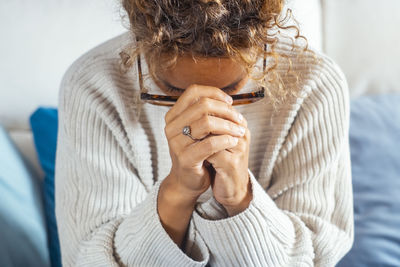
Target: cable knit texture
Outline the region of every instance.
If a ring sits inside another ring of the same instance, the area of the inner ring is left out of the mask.
[[[292,68],[300,74],[301,97],[291,97],[274,114],[272,106],[263,100],[250,105],[234,106],[246,118],[252,136],[249,159],[249,171],[253,192],[253,198],[248,209],[230,218],[223,206],[216,201],[210,187],[199,199],[190,221],[183,250],[174,243],[162,226],[157,210],[157,195],[160,184],[170,171],[171,162],[167,140],[164,133],[165,115],[169,108],[145,104],[139,114],[135,100],[139,90],[136,65],[125,74],[119,72],[119,51],[134,38],[126,32],[95,47],[76,60],[64,74],[59,93],[59,126],[55,172],[56,211],[63,266],[298,266],[334,266],[350,249],[354,240],[353,205],[349,143],[349,94],[346,80],[340,68],[327,56],[317,53],[321,60],[316,64],[293,60]],[[283,62],[277,65],[286,87],[294,86],[294,80],[286,73],[287,63]],[[290,53],[291,44],[281,41],[276,49]],[[142,60],[144,73],[148,70],[146,62]],[[149,78],[145,85],[155,86]]]

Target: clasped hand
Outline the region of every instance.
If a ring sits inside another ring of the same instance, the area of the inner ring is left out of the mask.
[[[211,186],[215,200],[224,206],[230,216],[236,215],[247,208],[252,198],[251,185],[248,170],[248,161],[250,138],[250,132],[247,127],[247,121],[231,104],[232,98],[219,88],[194,84],[187,88],[175,104],[167,113],[165,117],[165,132],[168,142],[172,164],[170,173],[168,177],[175,186],[179,187],[179,192],[195,200]],[[182,128],[187,125],[191,126],[191,135],[197,139],[205,138],[201,141],[194,141],[189,137],[182,134]]]

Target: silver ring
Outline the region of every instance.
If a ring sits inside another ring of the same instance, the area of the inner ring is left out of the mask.
[[[190,126],[184,126],[182,130],[183,135],[189,136],[192,140],[196,141],[200,141],[204,139],[205,138],[199,139],[194,138],[191,134],[191,130]]]

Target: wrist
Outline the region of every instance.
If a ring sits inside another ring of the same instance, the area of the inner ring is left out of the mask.
[[[249,179],[247,189],[246,191],[237,204],[233,205],[224,205],[224,207],[226,210],[229,216],[230,217],[234,216],[242,212],[248,208],[253,198],[251,183]]]
[[[160,185],[157,201],[157,211],[160,218],[160,222],[165,230],[174,242],[181,248],[183,246],[186,232],[189,224],[190,218],[193,212],[196,200],[192,198],[187,198],[183,195],[177,189],[169,179],[165,178]]]
[[[159,195],[159,200],[166,202],[172,207],[182,209],[189,209],[193,210],[197,200],[198,196],[193,195],[189,194],[183,189],[175,182],[173,180],[170,176],[167,176],[162,182],[160,186]]]

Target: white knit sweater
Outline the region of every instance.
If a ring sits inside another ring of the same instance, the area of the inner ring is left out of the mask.
[[[56,211],[63,266],[204,266],[208,264],[212,266],[334,266],[351,248],[353,241],[353,205],[348,131],[349,127],[349,95],[345,77],[336,64],[324,54],[316,53],[322,60],[317,64],[300,62],[293,57],[293,69],[300,73],[302,97],[289,99],[274,115],[271,104],[261,101],[250,105],[234,106],[246,118],[252,136],[249,159],[249,172],[253,190],[253,199],[247,209],[233,217],[229,217],[223,207],[213,198],[211,190],[206,191],[200,198],[190,221],[185,249],[181,251],[161,225],[157,210],[157,195],[160,183],[169,174],[171,163],[167,140],[164,133],[166,107],[144,104],[138,119],[135,98],[139,90],[136,65],[124,75],[118,71],[119,52],[131,39],[130,33],[126,32],[92,49],[75,61],[64,75],[59,92],[59,127],[56,160],[55,182]],[[287,63],[282,62],[278,67],[286,87],[293,86],[293,78],[286,74]],[[282,42],[277,49],[288,52],[292,45]],[[148,71],[146,62],[142,61],[143,72]],[[153,82],[146,80],[147,85],[153,86]]]

